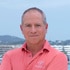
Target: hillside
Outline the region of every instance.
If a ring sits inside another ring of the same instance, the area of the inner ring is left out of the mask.
[[[0,36],[0,45],[4,44],[2,45],[13,44],[20,44],[24,42],[25,41],[21,38],[15,36],[5,35],[4,36]]]

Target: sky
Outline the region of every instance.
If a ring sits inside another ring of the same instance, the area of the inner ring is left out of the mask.
[[[21,20],[22,13],[27,9],[31,7],[37,7],[41,9],[45,14],[47,18],[48,26],[48,31],[46,35],[46,39],[54,41],[57,40],[70,40],[70,30],[69,32],[70,28],[70,0],[0,0],[0,35],[7,35],[16,36],[21,38],[25,38],[24,37],[21,32],[20,28]]]

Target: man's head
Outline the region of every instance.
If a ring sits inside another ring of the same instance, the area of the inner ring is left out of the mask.
[[[28,43],[35,44],[39,43],[45,40],[46,30],[47,32],[48,25],[46,21],[46,18],[43,12],[41,12],[43,11],[37,8],[31,8],[29,9],[28,9],[23,13],[22,18],[22,24],[20,26],[21,30],[24,35],[25,38]]]

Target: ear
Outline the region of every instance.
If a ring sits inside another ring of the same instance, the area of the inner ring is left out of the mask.
[[[23,31],[22,24],[20,24],[20,28],[22,32]]]
[[[48,23],[46,23],[46,29],[48,29]]]
[[[47,34],[48,27],[48,23],[46,23],[46,32]]]

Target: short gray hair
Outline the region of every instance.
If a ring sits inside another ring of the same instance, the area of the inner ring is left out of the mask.
[[[43,11],[40,9],[36,7],[31,7],[33,8],[30,8],[24,11],[24,13],[22,15],[22,20],[23,20],[24,15],[28,12],[32,10],[34,10],[40,12],[43,17],[43,20],[46,25],[46,17]]]

